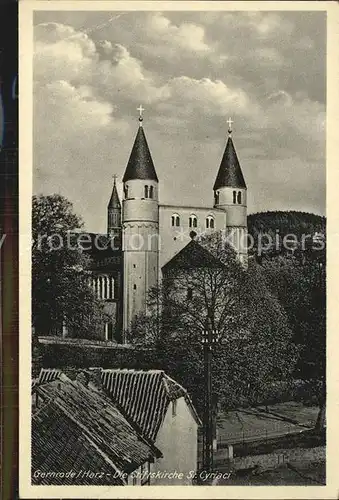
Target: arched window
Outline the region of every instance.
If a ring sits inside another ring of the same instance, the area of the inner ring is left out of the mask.
[[[219,203],[219,193],[218,191],[214,193],[214,197],[215,205],[218,205]]]
[[[196,228],[197,226],[197,219],[196,215],[190,215],[189,220],[189,227],[192,228],[192,227]]]
[[[179,215],[175,214],[174,213],[171,217],[171,223],[172,227],[179,227],[180,225],[180,219]]]
[[[149,189],[149,198],[153,199],[154,194],[154,190],[153,186],[150,186]]]
[[[240,204],[241,204],[241,191],[238,191],[237,198],[237,203]]]
[[[213,216],[207,216],[206,221],[206,228],[209,229],[214,229],[214,220]]]
[[[237,194],[236,191],[233,191],[233,203],[235,204],[237,200],[236,199]]]
[[[127,200],[128,197],[128,185],[124,185],[124,195]]]
[[[144,188],[144,197],[147,198],[149,197],[149,189],[148,185],[145,185]]]

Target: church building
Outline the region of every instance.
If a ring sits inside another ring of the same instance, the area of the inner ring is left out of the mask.
[[[91,234],[92,242],[90,253],[92,260],[92,285],[97,297],[105,301],[105,308],[112,319],[106,326],[103,339],[125,343],[125,335],[136,315],[145,311],[148,290],[159,283],[162,277],[162,269],[193,239],[198,235],[222,231],[236,251],[240,261],[246,266],[247,260],[246,240],[247,236],[247,189],[235,148],[232,137],[232,119],[228,120],[228,139],[214,183],[210,206],[162,205],[158,177],[146,136],[143,124],[142,107],[140,109],[139,125],[123,178],[123,198],[121,203],[118,193],[115,179],[107,210],[107,235],[99,235]]]

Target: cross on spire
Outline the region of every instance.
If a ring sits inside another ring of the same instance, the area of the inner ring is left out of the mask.
[[[230,135],[232,132],[232,124],[235,122],[230,118],[228,118],[227,122],[228,126],[228,131]]]
[[[144,109],[141,104],[137,109],[139,112],[139,122],[141,127],[142,125],[143,118],[142,116],[142,112],[146,109]]]

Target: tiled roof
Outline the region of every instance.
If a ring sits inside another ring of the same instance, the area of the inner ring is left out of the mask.
[[[32,390],[35,386],[50,382],[59,378],[60,378],[61,374],[62,374],[61,370],[57,369],[46,369],[42,368],[40,372],[38,377],[36,379],[32,380]]]
[[[139,127],[131,153],[123,178],[123,182],[136,179],[149,180],[153,180],[158,182],[158,178],[155,169],[151,155],[147,142],[143,127]]]
[[[57,403],[51,400],[36,413],[32,420],[32,483],[43,485],[68,485],[105,485],[109,484],[118,485],[126,484],[121,473],[115,474],[117,470],[115,466],[82,429]],[[100,471],[104,477],[91,478],[85,474],[77,478],[79,471]],[[59,472],[55,477],[35,477],[34,471],[51,472]],[[75,471],[75,477],[65,474],[71,471]]]
[[[102,371],[102,384],[104,388],[126,416],[134,422],[143,434],[154,442],[164,418],[170,402],[179,398],[184,397],[198,423],[200,422],[187,392],[183,387],[160,370],[151,370],[147,371],[123,369],[106,369]]]
[[[135,430],[109,398],[86,387],[78,381],[73,381],[62,374],[58,379],[35,388],[38,397],[39,405],[33,416],[33,426],[35,430],[35,436],[32,441],[34,463],[39,463],[39,469],[48,470],[52,454],[62,464],[62,460],[58,455],[63,455],[66,462],[70,451],[66,441],[62,437],[68,424],[72,427],[76,443],[73,460],[78,452],[83,455],[92,454],[85,462],[90,461],[103,460],[113,468],[129,473],[150,459],[161,456],[160,452],[155,446],[150,444]],[[44,433],[46,428],[53,419],[53,436],[46,437]],[[64,444],[56,447],[49,444],[61,440]],[[42,406],[41,399],[43,399],[47,406]],[[48,461],[47,465],[43,457]],[[61,470],[66,470],[64,466]]]
[[[239,162],[235,149],[232,138],[229,136],[227,143],[224,154],[222,158],[221,162],[215,183],[213,189],[216,190],[223,187],[246,188],[246,184],[243,176]]]

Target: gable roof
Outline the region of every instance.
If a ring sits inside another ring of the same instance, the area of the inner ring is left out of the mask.
[[[107,484],[122,485],[126,484],[121,472],[109,458],[91,439],[89,435],[83,432],[81,428],[55,401],[51,400],[33,415],[32,422],[32,471],[37,470],[44,472],[57,471],[61,473],[55,477],[36,477],[32,474],[32,484],[89,485],[103,485]],[[91,478],[86,475],[78,478],[71,477],[65,472],[92,470],[94,462],[97,470],[103,473],[103,477]]]
[[[186,391],[182,386],[172,379],[161,370],[150,370],[146,371],[140,370],[118,369],[106,369],[102,371],[102,385],[114,401],[119,407],[138,427],[145,436],[155,442],[157,434],[162,424],[170,402],[179,398],[184,397],[197,423],[200,424],[200,420]]]
[[[64,455],[65,462],[67,462],[70,451],[66,444],[52,448],[50,443],[55,441],[62,440],[64,429],[68,424],[72,427],[75,438],[80,448],[77,452],[84,454],[89,453],[94,464],[95,460],[103,461],[116,470],[130,473],[148,460],[162,456],[161,452],[152,444],[146,441],[131,425],[107,396],[86,388],[80,381],[72,381],[62,373],[57,379],[34,388],[40,401],[44,401],[43,407],[37,409],[33,416],[33,423],[37,440],[32,442],[34,461],[40,463],[40,470],[44,466],[46,471],[50,462],[50,455],[59,454]],[[52,427],[53,432],[48,438],[43,436],[46,428],[53,419],[56,423]],[[44,455],[48,463],[44,462],[43,457]]]
[[[136,179],[151,180],[158,182],[158,179],[153,162],[144,131],[142,126],[139,127],[126,169],[123,178],[123,182]]]
[[[233,142],[232,138],[229,136],[227,143],[221,162],[213,189],[216,190],[223,187],[246,188],[246,184],[243,176],[239,162]]]
[[[165,272],[175,268],[176,269],[188,269],[204,267],[214,267],[219,268],[223,265],[220,260],[214,257],[212,253],[196,241],[193,238],[190,242],[162,267],[162,271]]]

